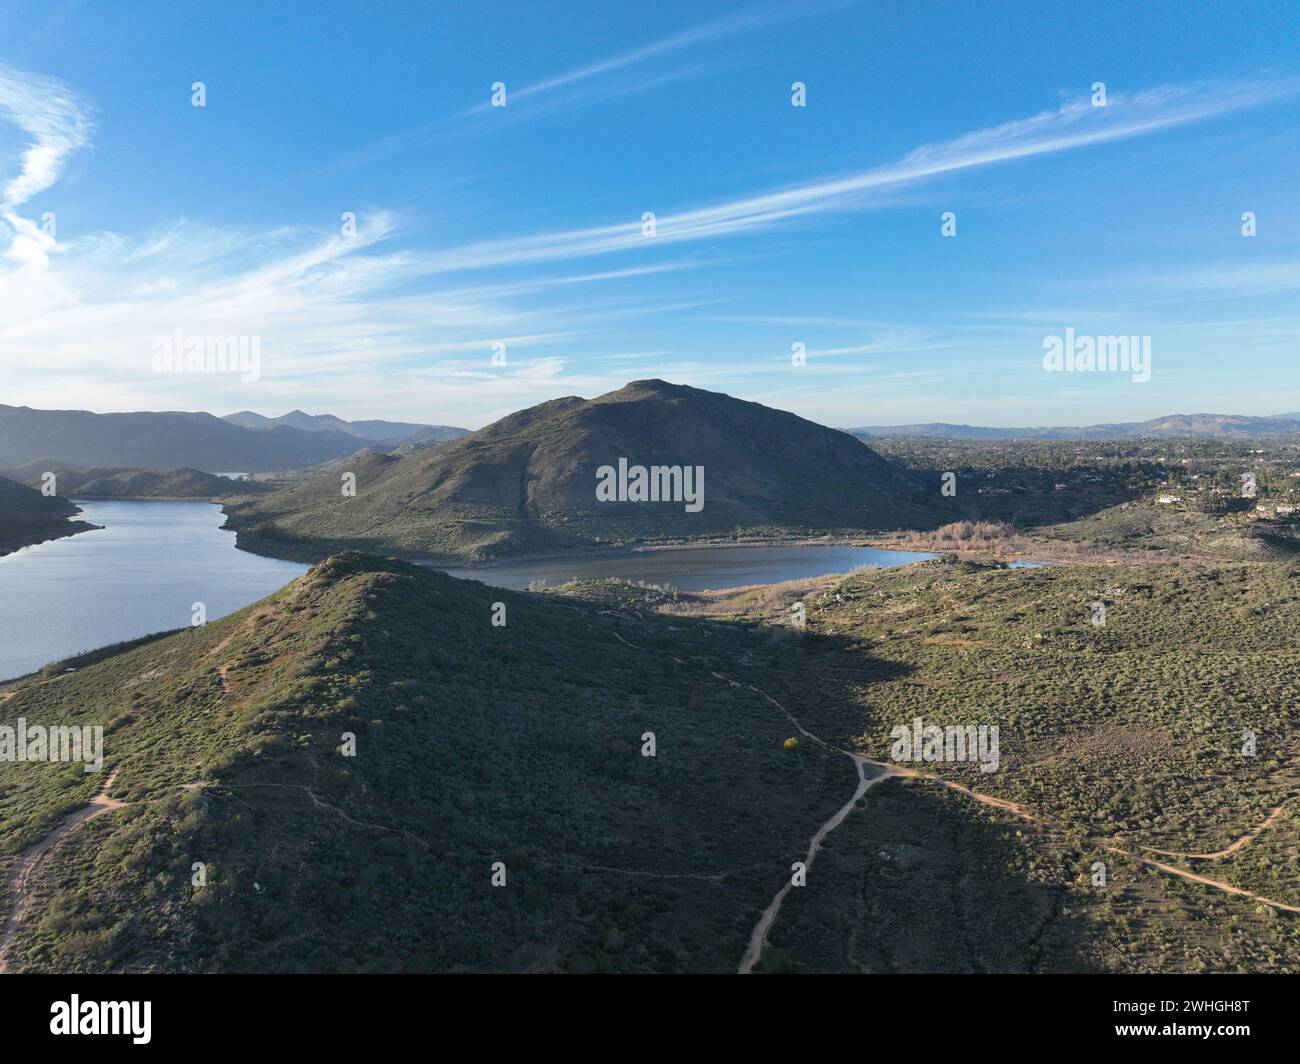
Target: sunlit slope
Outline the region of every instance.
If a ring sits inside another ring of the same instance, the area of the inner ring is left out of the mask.
[[[935,517],[922,490],[910,476],[852,436],[786,413],[717,393],[652,380],[637,382],[593,400],[559,399],[513,414],[455,443],[401,458],[373,456],[355,461],[356,497],[344,495],[341,472],[229,510],[243,546],[268,553],[309,556],[344,547],[446,558],[484,558],[656,540],[739,535],[781,535],[921,526]],[[703,507],[691,512],[683,501],[599,501],[596,492],[598,470],[622,458],[630,465],[703,467]]]

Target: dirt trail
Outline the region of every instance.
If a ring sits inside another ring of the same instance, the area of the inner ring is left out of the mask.
[[[358,821],[343,810],[323,800],[309,786],[298,784],[283,784],[271,782],[256,782],[252,783],[224,785],[226,789],[232,790],[263,787],[268,788],[296,790],[306,794],[315,808],[329,811],[353,826],[366,830],[376,830],[403,835],[427,851],[431,845],[425,840],[404,829],[389,826]],[[182,785],[188,787],[196,787],[206,785],[207,784]]]
[[[890,778],[917,778],[924,779],[1027,821],[1043,825],[1056,826],[1054,821],[1013,802],[980,793],[962,784],[911,768],[875,760],[830,744],[809,731],[785,706],[753,684],[742,684],[716,671],[710,671],[713,677],[734,687],[744,687],[759,695],[783,713],[802,737],[827,749],[841,754],[853,760],[860,782],[852,798],[824,823],[810,843],[804,866],[809,870],[825,837],[845,819],[869,788]],[[1126,856],[1144,865],[1177,877],[1289,912],[1300,912],[1300,907],[1283,902],[1149,858],[1117,846],[1105,845],[1107,852]],[[756,925],[738,969],[739,974],[749,974],[760,959],[769,933],[793,884],[787,881],[776,894]],[[1213,854],[1165,854],[1169,856],[1204,858],[1228,856],[1277,821],[1290,798],[1268,813],[1266,820],[1223,851]],[[646,649],[629,642],[615,631],[613,635],[630,649]],[[869,766],[879,774],[868,779],[863,770]]]
[[[1106,846],[1107,851],[1127,856],[1147,866],[1190,881],[1253,900],[1280,910],[1300,914],[1300,907],[1268,898],[1228,883],[1206,877],[1123,850],[1117,847]]]
[[[872,763],[859,755],[849,754],[858,772],[859,783],[852,797],[828,820],[823,824],[812,838],[804,861],[805,873],[811,870],[813,863],[823,841],[848,815],[855,808],[856,804],[871,787],[899,773],[887,771],[872,777],[865,776],[864,766]],[[767,942],[768,934],[779,913],[782,904],[794,883],[790,879],[781,888],[761,915],[751,934],[749,942],[738,969],[738,974],[750,974],[754,966],[760,959]]]
[[[1151,847],[1139,847],[1145,852],[1164,856],[1188,859],[1218,859],[1232,855],[1271,826],[1280,818],[1286,807],[1296,796],[1292,796],[1268,811],[1265,820],[1236,840],[1226,848],[1212,853],[1192,853],[1167,851]]]
[[[872,786],[898,775],[911,774],[893,766],[871,760],[853,752],[836,747],[807,730],[799,719],[774,698],[752,684],[744,685],[751,691],[758,694],[778,709],[788,718],[799,733],[810,741],[847,757],[853,762],[858,775],[859,783],[852,797],[821,826],[812,838],[805,859],[805,873],[811,870],[814,860],[826,836],[843,822],[862,797]],[[783,885],[761,915],[751,934],[749,942],[738,969],[738,974],[750,974],[755,964],[760,960],[770,929],[779,913],[782,903],[794,884],[791,879]],[[714,671],[715,677],[737,687],[742,685]],[[877,776],[866,777],[865,768],[868,764],[877,771]]]
[[[1300,907],[1263,896],[1245,889],[1160,862],[1119,846],[1106,844],[1102,847],[1108,852],[1126,856],[1144,865],[1184,879],[1252,900],[1284,911],[1300,913]],[[976,792],[952,781],[906,769],[900,769],[895,774],[901,776],[912,776],[929,780],[970,797],[979,802],[1005,811],[1023,819],[1045,825],[1059,826],[1049,818],[1035,814],[1013,803]],[[1280,806],[1261,824],[1220,854],[1203,856],[1220,856],[1230,853],[1258,834],[1280,815]],[[1198,855],[1177,855],[1182,856],[1202,856]]]
[[[1258,902],[1283,911],[1300,913],[1300,906],[1275,900],[1222,881],[1203,876],[1143,856],[1139,853],[1113,845],[1106,844],[1102,847],[1108,852],[1128,857],[1144,865],[1184,879]],[[1013,803],[981,794],[954,782],[908,770],[904,770],[896,774],[915,776],[933,781],[972,798],[981,803],[1001,809],[1026,820],[1046,825],[1056,825],[1048,818],[1034,814]],[[1232,852],[1250,838],[1255,836],[1273,821],[1279,811],[1275,810],[1266,821],[1221,854]]]
[[[23,918],[31,905],[31,884],[33,876],[43,858],[49,854],[57,844],[80,824],[111,811],[125,807],[128,803],[112,799],[109,795],[117,775],[116,770],[107,780],[101,790],[87,806],[66,816],[59,826],[43,839],[19,855],[8,874],[9,909],[0,938],[0,974],[9,973],[8,954]]]

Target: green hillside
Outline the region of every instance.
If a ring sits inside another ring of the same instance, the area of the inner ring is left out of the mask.
[[[789,725],[760,697],[711,675],[744,653],[754,636],[722,625],[657,621],[635,626],[585,605],[497,591],[401,563],[345,554],[320,565],[273,597],[202,629],[186,631],[22,690],[0,705],[0,722],[104,722],[106,769],[125,808],[82,825],[39,868],[31,917],[21,922],[7,960],[17,970],[590,970],[733,971],[754,920],[820,823],[852,791],[853,769],[843,758],[814,750],[785,751]],[[96,793],[105,780],[79,767],[0,763],[0,849],[5,867]],[[191,886],[193,863],[207,864],[207,887]],[[339,753],[344,732],[356,733],[356,757]],[[489,623],[497,600],[508,607],[504,628]],[[657,757],[641,756],[646,731],[656,733]],[[490,885],[496,861],[506,864],[506,886]]]
[[[58,488],[62,495],[90,498],[151,499],[211,499],[240,494],[253,494],[267,491],[266,486],[249,481],[238,481],[188,468],[174,469],[96,468],[84,471],[56,470]]]
[[[767,967],[801,970],[1296,971],[1300,965],[1300,914],[1230,893],[1236,888],[1300,910],[1300,568],[1293,564],[1074,565],[1022,571],[941,560],[854,576],[806,597],[806,634],[755,665],[754,682],[788,705],[802,705],[804,725],[827,740],[889,762],[897,725],[997,725],[1000,733],[1000,768],[986,775],[970,762],[910,765],[1027,811],[1030,820],[917,778],[891,781],[868,792],[861,809],[834,833],[809,888],[796,892],[772,935]],[[1135,857],[1155,859],[1224,885],[1209,887],[1140,863]],[[1106,863],[1106,886],[1091,882],[1096,861]],[[689,595],[667,609],[692,610]]]
[[[344,548],[444,559],[483,559],[669,540],[802,535],[922,526],[935,517],[919,482],[850,435],[754,403],[661,381],[640,381],[590,401],[574,397],[554,400],[509,416],[457,442],[402,457],[372,454],[355,460],[356,497],[344,497],[338,473],[227,510],[243,547],[268,554],[310,558]],[[597,471],[624,458],[629,464],[704,467],[704,508],[689,513],[682,502],[609,502],[596,499]]]
[[[736,622],[689,615],[708,599],[600,582],[541,594],[504,592],[407,564],[348,553],[328,560],[274,596],[209,626],[148,641],[0,695],[0,723],[104,723],[106,770],[0,762],[0,912],[16,912],[0,967],[38,971],[735,971],[760,914],[806,854],[809,839],[854,792],[849,758],[798,731],[913,772],[872,786],[827,839],[804,888],[788,892],[758,971],[1292,971],[1300,954],[1299,808],[1300,596],[1294,566],[1082,566],[1024,571],[940,561],[857,575],[808,593],[802,634],[761,596],[735,592]],[[1000,726],[1000,769],[896,762],[889,732],[919,716],[928,723]],[[123,805],[79,826],[24,875],[24,855],[104,788]],[[654,732],[658,756],[641,756],[645,732]],[[1094,601],[1107,606],[1105,626],[1092,624]],[[1091,881],[1097,860],[1108,866],[1105,886]],[[1255,753],[1240,755],[1244,731],[1255,734]],[[499,601],[507,624],[490,623]]]

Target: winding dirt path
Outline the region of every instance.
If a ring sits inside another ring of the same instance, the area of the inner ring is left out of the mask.
[[[860,781],[851,799],[821,826],[811,841],[805,861],[805,870],[810,869],[823,841],[851,812],[860,798],[874,785],[891,778],[921,778],[1031,823],[1059,827],[1052,819],[1036,813],[1017,803],[980,793],[962,784],[911,768],[869,758],[826,742],[808,730],[799,719],[771,695],[752,684],[742,684],[718,672],[710,670],[713,677],[734,687],[743,687],[759,695],[779,710],[805,739],[852,759]],[[1182,879],[1261,903],[1283,911],[1300,913],[1300,907],[1263,896],[1251,891],[1149,858],[1115,845],[1102,844],[1107,852],[1128,857],[1143,865]],[[760,959],[770,931],[793,884],[790,880],[780,889],[759,918],[738,968],[738,974],[750,974]],[[1269,811],[1265,820],[1224,850],[1211,854],[1178,854],[1141,847],[1143,851],[1176,857],[1209,859],[1231,855],[1279,819],[1291,798]],[[615,638],[631,649],[646,649],[624,639],[617,631],[611,631]],[[868,765],[878,774],[869,778],[864,773]]]
[[[1197,874],[1112,846],[1105,846],[1108,852],[1125,855],[1144,865],[1187,880],[1261,903],[1283,911],[1300,913],[1300,906],[1284,903],[1227,883]]]
[[[66,816],[57,828],[39,842],[21,853],[10,870],[7,879],[9,908],[0,937],[0,975],[10,972],[8,954],[22,920],[32,905],[31,888],[32,879],[43,858],[47,856],[59,842],[81,824],[111,811],[124,808],[128,803],[112,799],[109,795],[117,775],[116,771],[109,777],[101,790],[88,805]]]
[[[769,702],[783,713],[802,736],[825,749],[842,754],[852,760],[858,775],[859,783],[852,797],[819,828],[810,842],[804,863],[806,872],[810,870],[823,841],[852,811],[858,801],[871,787],[891,777],[912,774],[894,766],[872,760],[856,753],[833,746],[811,732],[784,706],[765,692],[751,684],[743,685]],[[748,945],[738,968],[738,974],[749,974],[761,958],[769,932],[793,883],[793,878],[784,884],[761,915],[751,934]],[[738,688],[742,685],[714,671],[713,676]],[[865,772],[865,766],[870,766],[878,772],[875,776],[868,777]]]
[[[1144,852],[1178,858],[1204,860],[1220,859],[1231,855],[1261,834],[1281,817],[1286,807],[1296,796],[1292,796],[1267,812],[1265,819],[1258,825],[1243,835],[1226,848],[1212,853],[1192,853],[1167,851],[1150,847],[1140,847]]]
[[[1200,875],[1178,867],[1160,862],[1119,846],[1102,843],[1103,849],[1111,853],[1128,857],[1146,866],[1180,878],[1252,900],[1283,911],[1300,913],[1300,906],[1282,902],[1225,882]],[[970,797],[983,804],[995,807],[1027,820],[1046,825],[1059,826],[1049,818],[1033,814],[1013,803],[981,794],[963,786],[937,777],[912,771],[902,771],[898,775],[911,775],[930,780]],[[1276,818],[1276,812],[1227,850],[1213,856],[1226,855],[1257,835]]]
[[[429,843],[406,829],[358,821],[345,811],[323,800],[309,786],[298,784],[285,784],[270,782],[250,782],[252,783],[224,785],[225,789],[232,790],[255,788],[271,788],[301,791],[306,794],[315,808],[331,812],[353,826],[365,830],[375,830],[402,835],[426,850],[430,848]]]
[[[887,771],[872,777],[866,776],[864,766],[873,763],[857,754],[847,754],[854,762],[859,778],[859,783],[852,797],[828,820],[821,826],[811,840],[804,863],[806,872],[811,870],[813,863],[823,841],[849,814],[855,807],[859,799],[873,786],[899,773]],[[793,885],[793,878],[784,884],[761,915],[751,934],[749,942],[738,969],[738,974],[750,974],[754,966],[760,959],[767,942],[768,934],[779,913],[782,904]]]
[[[924,779],[1027,821],[1043,825],[1057,826],[1054,821],[1013,802],[983,794],[956,782],[910,768],[872,759],[835,747],[809,732],[793,714],[768,694],[749,683],[748,689],[758,694],[782,711],[802,735],[810,740],[853,759],[863,780],[863,765],[872,767],[882,774],[861,784],[853,799],[823,826],[810,846],[807,866],[811,867],[812,859],[825,836],[843,821],[861,795],[874,784],[893,777]],[[1115,845],[1104,844],[1103,848],[1108,852],[1127,857],[1145,866],[1179,878],[1241,897],[1287,912],[1300,913],[1300,906],[1273,899],[1234,885],[1161,862]],[[787,882],[764,913],[755,928],[739,969],[740,974],[748,974],[759,959],[769,931],[792,884]],[[1235,852],[1278,820],[1291,798],[1269,811],[1265,820],[1224,850],[1211,854],[1166,854],[1170,856],[1207,859],[1227,856]],[[738,686],[720,674],[714,673],[717,678]],[[1163,852],[1140,848],[1149,852]]]

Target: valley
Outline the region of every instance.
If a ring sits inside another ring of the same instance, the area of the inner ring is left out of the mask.
[[[8,971],[1092,972],[1294,970],[1300,897],[1297,726],[1300,595],[1290,529],[1297,447],[1291,439],[1039,442],[880,437],[878,454],[846,435],[799,425],[812,466],[753,449],[741,475],[723,457],[696,463],[684,440],[758,432],[776,412],[663,382],[638,382],[598,401],[558,400],[457,440],[357,454],[270,484],[227,481],[195,470],[61,470],[64,486],[124,497],[72,501],[99,530],[20,552],[0,563],[0,618],[11,638],[1,662],[0,722],[70,720],[104,726],[107,783],[67,766],[0,763],[0,911],[7,912],[0,963]],[[704,468],[702,505],[598,497],[599,466],[619,468],[619,452]],[[994,730],[996,766],[900,762],[891,735],[920,725]],[[745,493],[797,499],[795,480],[818,498],[797,523]],[[356,474],[356,496],[338,492],[339,472]],[[412,561],[345,549],[362,542]],[[1236,502],[1245,465],[1255,494]]]

